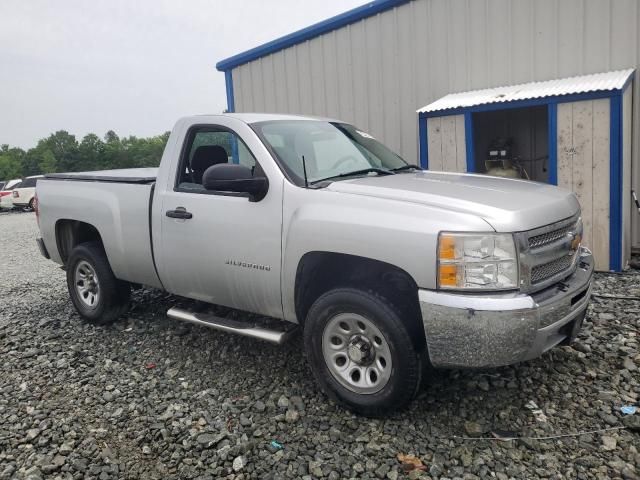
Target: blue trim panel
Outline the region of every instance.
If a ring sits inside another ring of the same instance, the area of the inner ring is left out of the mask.
[[[622,159],[621,155],[622,151],[622,99],[621,95],[616,95],[611,98],[610,119],[610,239],[609,268],[613,271],[620,271],[622,267]]]
[[[411,0],[375,0],[366,4],[320,22],[249,50],[220,61],[216,65],[217,70],[226,71],[259,58],[300,43],[326,33],[356,22],[406,3]]]
[[[465,135],[466,157],[467,173],[472,173],[476,171],[475,164],[474,140],[473,119],[471,110],[464,113]]]
[[[515,108],[521,108],[534,106],[547,105],[551,103],[573,102],[583,100],[591,100],[603,98],[609,98],[615,95],[619,95],[620,90],[609,90],[566,95],[551,96],[539,98],[515,101],[484,104],[475,106],[450,109],[431,112],[421,112],[421,114],[427,117],[437,117],[449,115],[456,115],[468,112],[480,112],[491,111]]]
[[[427,125],[427,118],[420,114],[418,117],[419,135],[419,156],[420,166],[424,169],[428,169],[428,148]]]
[[[227,103],[227,112],[235,112],[234,92],[233,88],[233,84],[232,71],[228,70],[229,71],[225,71],[225,80]]]
[[[549,171],[548,178],[548,182],[553,185],[558,185],[557,164],[558,153],[557,148],[557,103],[550,103],[548,106],[548,148],[549,162],[548,167]]]

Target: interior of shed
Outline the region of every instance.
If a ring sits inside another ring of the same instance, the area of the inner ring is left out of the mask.
[[[548,106],[543,105],[521,108],[515,108],[483,112],[472,113],[473,126],[475,170],[476,172],[509,177],[518,177],[548,183],[549,177]]]

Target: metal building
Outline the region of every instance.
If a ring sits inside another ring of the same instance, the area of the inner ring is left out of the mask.
[[[410,162],[422,162],[427,168],[483,172],[490,138],[501,129],[517,138],[530,178],[571,187],[580,197],[593,233],[585,240],[596,250],[599,268],[618,270],[626,265],[631,248],[640,248],[640,219],[631,195],[640,185],[640,78],[634,78],[634,70],[640,67],[640,2],[636,0],[378,0],[217,63],[218,70],[225,72],[229,111],[301,113],[333,117],[352,122],[383,141]],[[440,143],[440,154],[447,159],[438,161],[438,141],[453,139],[449,146]],[[583,127],[591,121],[586,138]]]

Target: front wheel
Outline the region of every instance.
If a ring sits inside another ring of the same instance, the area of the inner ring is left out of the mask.
[[[102,245],[98,242],[87,242],[76,246],[72,251],[66,267],[67,284],[71,300],[79,314],[85,319],[96,324],[108,324],[116,320],[127,308],[130,296],[130,284],[117,279],[112,271]]]
[[[312,306],[307,316],[304,331],[305,348],[315,377],[325,392],[336,402],[357,413],[369,416],[380,416],[405,406],[414,398],[420,385],[422,369],[421,356],[416,352],[406,327],[393,305],[387,300],[374,294],[354,289],[345,288],[333,290],[321,296]]]

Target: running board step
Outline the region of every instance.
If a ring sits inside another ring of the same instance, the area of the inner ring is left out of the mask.
[[[206,313],[199,313],[175,307],[168,310],[167,315],[170,318],[208,327],[222,331],[259,339],[278,345],[283,344],[291,335],[295,329],[294,326],[282,330],[265,328],[248,322],[244,322],[225,318]]]

